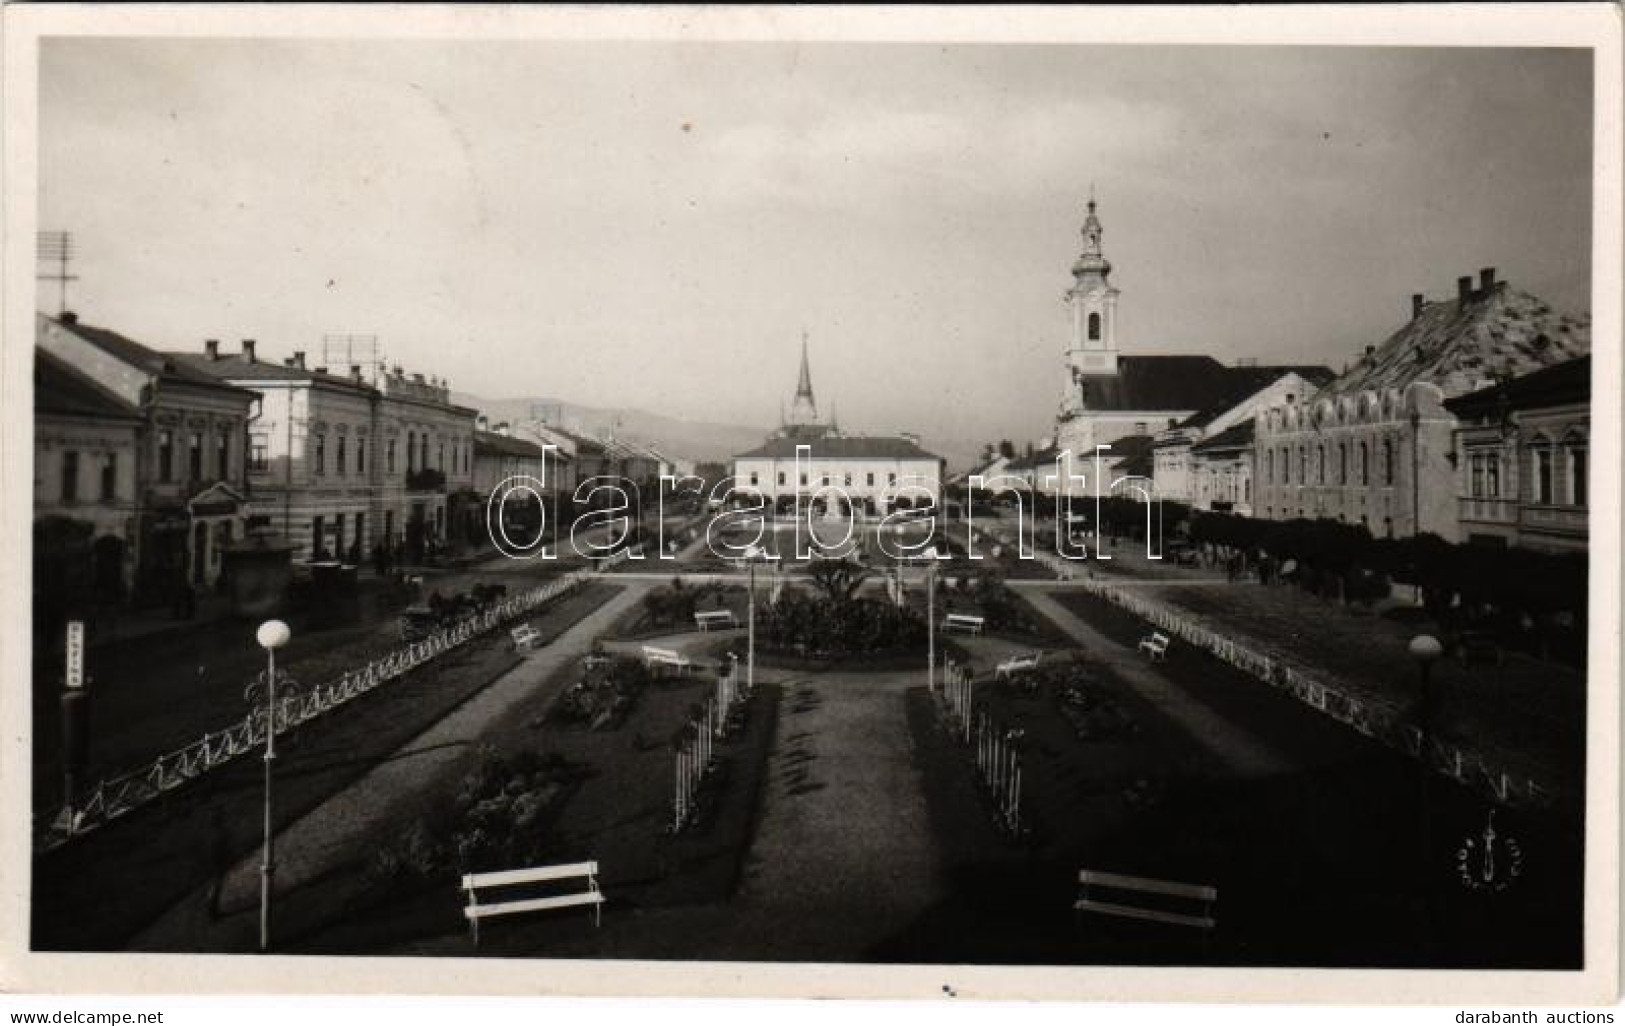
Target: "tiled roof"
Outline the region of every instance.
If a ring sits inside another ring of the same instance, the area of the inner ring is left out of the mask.
[[[778,437],[771,438],[755,449],[740,454],[735,458],[759,458],[768,457],[794,459],[798,444],[808,446],[812,458],[887,459],[941,459],[923,450],[909,439],[887,436],[835,436],[812,440]]]
[[[67,322],[46,318],[62,330],[73,334],[125,363],[147,372],[157,378],[181,382],[199,387],[227,390],[238,392],[247,391],[228,384],[211,375],[196,370],[185,361],[177,359],[171,354],[160,352],[111,330],[90,325],[77,321]]]
[[[1228,380],[1224,366],[1210,356],[1162,355],[1132,356],[1118,356],[1118,373],[1111,375],[1083,375],[1083,405],[1087,411],[1135,411],[1202,410],[1223,400],[1228,393]]]
[[[48,351],[35,348],[34,399],[36,413],[137,421],[142,421],[141,411],[123,400]]]
[[[501,455],[535,459],[542,459],[545,453],[541,446],[524,439],[489,431],[476,430],[474,441],[475,457],[482,455]],[[565,456],[561,453],[555,452],[555,456]]]
[[[1499,283],[1486,291],[1474,291],[1468,298],[1426,303],[1418,315],[1330,385],[1321,394],[1339,395],[1370,389],[1402,388],[1418,381],[1434,383],[1450,398],[1475,390],[1483,381],[1505,375],[1524,375],[1541,368],[1587,355],[1591,349],[1589,320],[1561,314],[1537,297]]]
[[[1456,416],[1480,415],[1500,409],[1517,410],[1546,407],[1588,401],[1591,395],[1591,360],[1590,355],[1561,363],[1448,400],[1445,405]]]
[[[1198,454],[1213,454],[1244,449],[1252,445],[1255,428],[1253,419],[1249,419],[1228,427],[1217,435],[1193,445],[1192,452]]]

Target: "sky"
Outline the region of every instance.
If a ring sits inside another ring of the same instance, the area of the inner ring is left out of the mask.
[[[262,354],[318,353],[324,333],[375,333],[388,359],[489,399],[541,395],[701,420],[771,426],[794,387],[801,335],[809,334],[815,391],[849,431],[914,431],[941,442],[1039,438],[1052,429],[1069,323],[1062,300],[1092,187],[1119,296],[1119,349],[1339,366],[1404,323],[1413,291],[1444,299],[1482,266],[1570,312],[1589,312],[1592,75],[1587,51],[882,44],[191,40],[47,39],[40,55],[40,228],[73,231],[79,252],[69,303],[83,318],[163,349],[201,349],[204,338],[257,338]]]

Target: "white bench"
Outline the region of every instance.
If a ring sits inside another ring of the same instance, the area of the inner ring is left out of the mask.
[[[945,631],[963,630],[973,634],[981,634],[985,624],[985,618],[980,615],[950,613],[943,618],[942,626]]]
[[[695,623],[700,631],[705,632],[715,627],[726,627],[731,628],[739,626],[732,610],[722,609],[712,611],[698,612],[694,614]]]
[[[523,651],[531,649],[540,644],[541,636],[537,630],[528,624],[524,624],[510,629],[510,635],[514,645],[515,651]]]
[[[595,926],[601,924],[601,906],[605,899],[597,883],[598,865],[596,861],[573,864],[463,875],[462,885],[468,896],[468,904],[464,910],[476,947],[479,940],[479,922],[483,918],[526,912],[587,905],[594,906]],[[508,888],[584,877],[586,885],[586,891],[540,897],[481,903],[478,893],[481,889]]]
[[[1215,929],[1217,925],[1212,906],[1217,901],[1218,893],[1215,887],[1128,876],[1087,870],[1079,872],[1080,895],[1074,906],[1076,911],[1190,927],[1207,931]],[[1133,896],[1150,894],[1179,899],[1196,904],[1188,912],[1158,907],[1144,907],[1143,900]],[[1101,888],[1125,895],[1109,901],[1101,901],[1095,894]]]
[[[1147,654],[1152,661],[1161,661],[1165,659],[1171,640],[1167,635],[1160,632],[1153,632],[1152,634],[1141,639],[1138,644],[1138,651]]]
[[[1034,670],[1038,667],[1041,657],[1039,653],[1026,653],[1028,654],[1013,655],[997,665],[995,672],[995,679],[1003,679],[1011,677],[1018,673]]]
[[[675,650],[645,645],[642,648],[642,654],[646,667],[667,666],[676,669],[680,672],[686,672],[694,668],[694,664]]]

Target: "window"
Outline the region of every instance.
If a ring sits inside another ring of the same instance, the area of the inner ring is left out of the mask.
[[[1137,435],[1143,435],[1147,433],[1148,423],[1141,420],[1141,422],[1135,422],[1134,433]]]
[[[1393,525],[1391,517],[1384,517],[1383,521],[1384,533],[1384,537],[1392,539],[1394,536]]]
[[[1339,463],[1338,472],[1338,485],[1345,485],[1349,483],[1348,464],[1348,451],[1346,443],[1339,443],[1338,448],[1338,459]]]
[[[1394,484],[1394,461],[1393,444],[1391,440],[1384,440],[1382,455],[1384,484],[1390,486]],[[1391,531],[1388,536],[1392,537]]]
[[[1307,447],[1300,447],[1298,453],[1299,458],[1298,462],[1299,468],[1299,473],[1298,477],[1300,485],[1308,483],[1308,469],[1307,458],[1308,452]]]
[[[345,474],[347,463],[347,436],[340,435],[337,442],[336,463],[336,473],[341,476]]]
[[[315,438],[314,461],[316,475],[321,475],[325,474],[325,459],[326,453],[325,440],[325,436],[321,434],[317,434]]]
[[[758,473],[754,471],[750,473],[749,483],[755,487],[758,483]]]
[[[1273,483],[1274,479],[1274,450],[1266,450],[1265,471],[1265,477],[1266,483]]]
[[[889,472],[888,475],[888,485],[896,485],[897,476],[895,472]]]
[[[189,434],[188,461],[189,481],[196,481],[201,479],[203,475],[203,436],[201,432],[194,431]]]
[[[1099,312],[1092,312],[1088,314],[1087,325],[1088,340],[1099,340],[1101,336],[1101,320]]]
[[[1317,484],[1325,485],[1326,481],[1326,449],[1324,443],[1317,447],[1317,461],[1316,465],[1317,479]]]
[[[217,471],[217,477],[221,480],[230,480],[229,447],[230,433],[223,429],[216,435],[217,449],[216,459]]]
[[[853,483],[851,471],[847,471],[844,475],[844,485],[850,487]]]
[[[386,472],[392,474],[395,472],[396,462],[396,440],[392,438],[387,441],[386,446]]]
[[[1291,480],[1290,467],[1290,451],[1286,448],[1282,448],[1280,453],[1281,459],[1281,475],[1283,484],[1290,484]]]
[[[1489,498],[1500,497],[1500,458],[1498,453],[1490,453],[1485,455],[1486,473],[1486,493]]]
[[[117,496],[117,455],[112,453],[107,453],[102,456],[101,479],[101,500],[106,501],[114,501]]]
[[[1358,444],[1358,469],[1361,485],[1369,485],[1369,451],[1367,443],[1363,441]]]
[[[866,480],[867,485],[871,487],[875,484],[875,476],[872,471],[867,473]]]
[[[800,486],[805,487],[808,482],[808,475],[805,473],[801,473],[799,477]]]
[[[1588,468],[1588,459],[1587,448],[1583,443],[1570,443],[1568,450],[1570,505],[1583,507],[1588,504],[1587,474]]]
[[[167,483],[173,481],[173,433],[166,428],[158,433],[158,472],[160,482]]]
[[[363,475],[366,473],[367,437],[358,437],[356,450],[357,469],[357,473]]]
[[[1552,450],[1550,445],[1542,444],[1534,448],[1535,484],[1534,502],[1541,504],[1549,504],[1553,502]]]
[[[268,468],[268,446],[266,437],[262,435],[253,435],[250,440],[250,470],[257,472],[265,472]]]
[[[443,470],[446,468],[446,447],[443,442],[439,444],[437,452],[437,468]]]
[[[783,471],[779,471],[777,475],[777,484],[782,487],[786,484],[786,473]]]
[[[411,474],[414,468],[414,462],[416,454],[416,438],[415,433],[409,431],[406,444],[406,473]]]
[[[63,502],[75,502],[78,498],[79,453],[75,451],[65,451],[62,458],[61,469],[61,497]]]
[[[420,469],[428,469],[429,441],[428,434],[425,432],[419,439],[419,444],[418,465]]]

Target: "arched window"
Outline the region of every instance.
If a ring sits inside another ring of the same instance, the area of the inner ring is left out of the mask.
[[[1339,443],[1338,448],[1338,459],[1339,463],[1338,472],[1338,485],[1345,485],[1349,483],[1348,466],[1348,452],[1346,443]]]
[[[1087,326],[1088,340],[1100,340],[1101,322],[1100,314],[1096,312],[1091,312],[1088,316]]]
[[[1382,453],[1384,484],[1389,485],[1394,484],[1394,470],[1393,445],[1391,440],[1384,440]]]
[[[1308,483],[1307,462],[1308,451],[1306,446],[1301,446],[1298,453],[1299,457],[1299,481],[1300,485]]]
[[[1265,478],[1266,482],[1272,484],[1274,479],[1274,450],[1267,450],[1266,456]]]
[[[1568,496],[1570,505],[1584,507],[1588,505],[1588,455],[1587,442],[1584,437],[1576,433],[1568,436],[1564,441],[1568,476]]]
[[[1326,482],[1326,449],[1324,443],[1317,447],[1317,484],[1324,485]]]
[[[1361,485],[1369,485],[1369,468],[1368,461],[1369,455],[1367,443],[1363,441],[1358,445],[1358,470]]]
[[[406,471],[409,475],[414,469],[416,454],[416,439],[415,432],[409,431],[408,433],[406,449]]]

